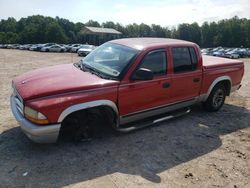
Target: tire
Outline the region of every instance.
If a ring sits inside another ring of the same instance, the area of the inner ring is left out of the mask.
[[[204,109],[210,112],[215,112],[219,110],[223,106],[225,99],[226,95],[226,91],[225,86],[221,84],[217,84],[213,89],[210,94],[206,101],[203,103]]]
[[[62,127],[60,131],[60,137],[64,137],[67,136],[69,140],[76,142],[84,141],[89,140],[93,137],[93,117],[92,115],[85,112],[75,112],[75,113],[71,115],[63,122]]]
[[[48,48],[47,50],[46,48],[46,52],[49,52]]]

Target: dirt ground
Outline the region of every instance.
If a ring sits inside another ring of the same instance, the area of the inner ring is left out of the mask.
[[[77,144],[69,142],[60,142],[56,144],[42,145],[31,143],[21,131],[10,110],[9,99],[11,88],[11,80],[16,76],[33,69],[57,64],[77,62],[80,58],[75,54],[44,53],[25,51],[0,49],[0,180],[0,187],[109,187],[127,188],[132,187],[167,187],[171,188],[178,187],[233,187],[250,187],[250,59],[242,59],[245,63],[245,73],[242,88],[228,98],[223,108],[218,113],[210,113],[203,111],[200,105],[193,107],[191,114],[172,120],[135,132],[118,136],[113,134],[106,135],[94,140]]]

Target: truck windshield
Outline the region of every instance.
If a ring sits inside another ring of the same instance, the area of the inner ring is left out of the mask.
[[[114,78],[118,78],[119,77],[121,73],[137,53],[138,51],[134,49],[122,45],[111,43],[105,43],[97,48],[88,55],[83,59],[81,60],[81,64],[91,68],[93,70],[97,71],[97,72]]]

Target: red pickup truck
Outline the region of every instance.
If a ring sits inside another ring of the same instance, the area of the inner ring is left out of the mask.
[[[157,38],[127,38],[107,42],[97,48],[78,63],[55,66],[31,71],[15,78],[12,83],[13,91],[11,98],[11,107],[14,115],[24,133],[32,140],[39,143],[47,143],[56,142],[62,131],[71,131],[74,139],[78,140],[88,138],[93,132],[93,128],[97,119],[104,124],[110,124],[116,131],[126,132],[150,125],[188,112],[185,108],[201,101],[207,111],[218,111],[224,103],[225,96],[229,96],[231,92],[240,88],[244,70],[244,64],[240,61],[201,55],[199,46],[193,43],[180,40]]]

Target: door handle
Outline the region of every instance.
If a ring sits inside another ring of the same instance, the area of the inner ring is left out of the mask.
[[[163,83],[162,86],[164,88],[169,88],[170,87],[170,83],[166,82],[167,83]]]
[[[200,81],[200,78],[195,78],[194,77],[193,82],[196,83]]]

